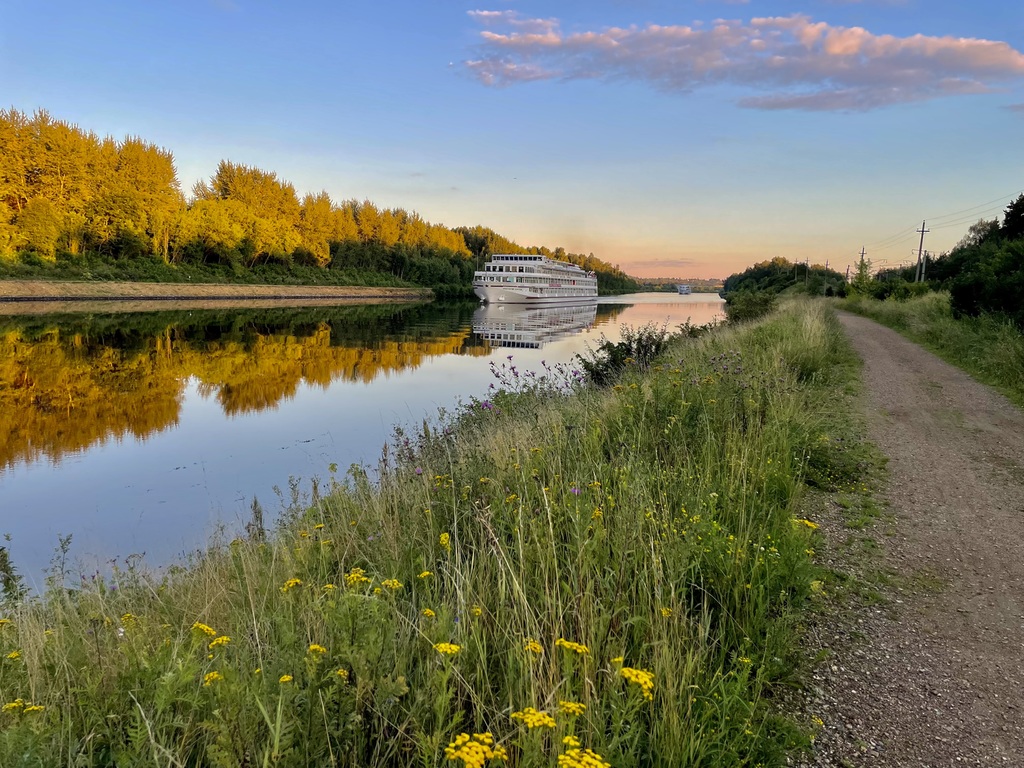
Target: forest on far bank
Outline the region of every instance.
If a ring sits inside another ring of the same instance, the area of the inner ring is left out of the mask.
[[[472,272],[492,253],[534,253],[569,262],[596,273],[601,294],[639,291],[641,283],[593,254],[568,253],[564,248],[524,247],[484,226],[450,227],[425,221],[417,212],[378,207],[368,200],[335,202],[325,191],[300,195],[274,172],[222,160],[209,180],[197,183],[188,195],[182,192],[172,153],[138,137],[104,138],[38,110],[31,115],[12,109],[0,110],[0,277],[34,277],[168,281],[323,283],[362,285],[412,285],[429,287],[441,298],[471,297]]]

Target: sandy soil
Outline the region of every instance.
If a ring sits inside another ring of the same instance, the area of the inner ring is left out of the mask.
[[[31,302],[37,304],[54,304],[39,311],[65,311],[63,307],[55,306],[57,302],[89,301],[110,304],[105,311],[113,311],[115,303],[122,301],[175,302],[211,302],[260,300],[274,303],[267,306],[277,306],[279,302],[300,302],[304,304],[316,300],[404,300],[429,298],[431,294],[427,290],[381,287],[307,285],[303,286],[259,285],[193,284],[112,282],[9,281],[0,281],[0,312],[12,314],[14,305]]]
[[[825,721],[816,741],[817,755],[804,764],[819,767],[1024,766],[1024,414],[1000,395],[895,333],[864,318],[843,314],[841,320],[863,360],[870,437],[889,458],[890,480],[884,493],[896,521],[873,532],[883,551],[883,565],[895,575],[887,606],[865,609],[826,631],[821,644],[838,650],[817,672],[817,696],[810,709]]]

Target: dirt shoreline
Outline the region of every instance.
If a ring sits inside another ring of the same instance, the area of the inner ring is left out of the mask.
[[[90,282],[27,280],[0,280],[0,302],[51,301],[87,300],[94,301],[146,300],[151,301],[289,299],[356,299],[379,298],[423,299],[432,296],[428,289],[358,286],[308,285],[255,285],[192,283],[152,283],[117,281]]]

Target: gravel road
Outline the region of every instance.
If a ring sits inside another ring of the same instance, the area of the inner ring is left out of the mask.
[[[1024,766],[1024,414],[1000,395],[897,334],[865,318],[842,313],[841,321],[863,360],[869,435],[889,459],[890,480],[883,494],[896,520],[886,537],[880,526],[873,534],[882,547],[882,565],[896,575],[886,608],[867,608],[844,625],[824,630],[823,644],[839,650],[815,672],[817,692],[810,709],[825,722],[816,740],[816,754],[802,765],[819,767]]]

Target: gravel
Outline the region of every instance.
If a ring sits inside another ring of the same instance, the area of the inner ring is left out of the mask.
[[[865,605],[815,628],[817,643],[831,654],[814,672],[808,712],[824,721],[815,741],[815,753],[799,763],[806,768],[977,766],[1024,766],[1024,414],[1003,397],[894,332],[867,319],[842,313],[841,320],[863,361],[869,437],[889,459],[888,485],[881,493],[893,516],[866,533],[880,545],[879,566],[894,575],[883,605]],[[849,534],[836,521],[823,528],[836,558]],[[846,569],[862,567],[856,555],[846,554]]]

